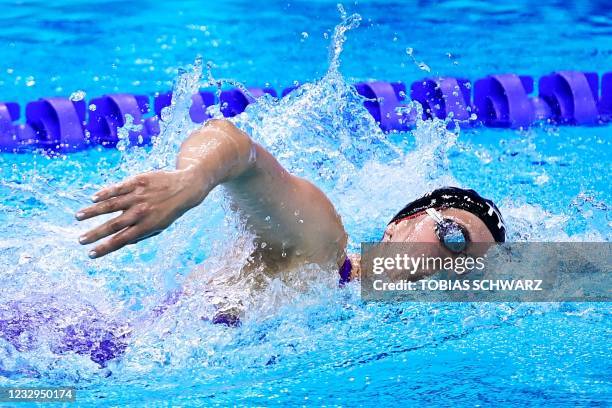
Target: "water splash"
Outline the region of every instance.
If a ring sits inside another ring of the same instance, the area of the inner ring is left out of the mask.
[[[340,14],[341,21],[342,22],[335,27],[332,41],[329,53],[329,65],[328,72],[337,72],[340,66],[340,58],[346,38],[346,33],[349,31],[358,27],[361,21],[361,16],[358,14],[347,15],[346,11],[342,5],[338,3],[337,7]]]
[[[412,47],[408,47],[407,49],[406,47],[406,53],[408,56],[417,67],[421,70],[427,72],[431,72],[431,69],[425,62],[421,61],[417,61],[414,55],[414,50]]]

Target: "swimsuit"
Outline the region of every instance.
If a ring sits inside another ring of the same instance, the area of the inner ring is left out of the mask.
[[[350,281],[351,274],[352,268],[352,264],[348,256],[347,256],[342,266],[340,267],[339,272],[340,279],[339,280],[339,286],[343,286]]]

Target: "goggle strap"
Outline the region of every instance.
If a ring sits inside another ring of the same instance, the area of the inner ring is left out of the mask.
[[[428,208],[425,210],[428,215],[433,218],[435,222],[439,225],[443,224],[444,223],[444,219],[440,213],[436,210],[433,208]]]

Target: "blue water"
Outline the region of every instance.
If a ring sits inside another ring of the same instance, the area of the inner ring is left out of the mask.
[[[52,2],[25,0],[15,2],[3,0],[0,37],[4,46],[0,63],[0,99],[24,102],[43,96],[67,95],[82,89],[91,97],[108,92],[152,92],[169,89],[179,67],[192,63],[196,54],[214,62],[218,76],[235,78],[251,86],[269,84],[278,88],[290,86],[295,81],[309,81],[323,75],[327,69],[329,35],[337,23],[336,2],[323,0],[309,1],[268,1],[259,8],[246,1],[205,2],[194,0],[175,2],[133,1],[128,4],[115,0],[88,2],[57,0]],[[560,69],[599,71],[612,70],[612,11],[606,1],[496,1],[380,1],[346,2],[347,9],[362,15],[365,21],[346,46],[342,71],[348,80],[378,79],[412,81],[429,74],[455,75],[474,79],[491,73],[510,72],[539,76]],[[422,71],[405,52],[410,46],[418,63],[423,61],[432,72]]]
[[[357,283],[338,289],[336,271],[304,269],[269,280],[262,290],[254,290],[236,275],[250,248],[250,237],[229,209],[222,190],[215,191],[204,204],[188,213],[163,234],[94,262],[75,240],[94,223],[78,224],[72,215],[98,187],[144,170],[171,167],[178,144],[194,126],[188,120],[186,101],[179,100],[154,148],[95,149],[56,158],[38,154],[0,154],[0,299],[29,305],[29,314],[42,315],[57,307],[60,318],[46,320],[22,338],[26,350],[0,339],[0,386],[50,385],[78,387],[78,406],[149,406],[308,405],[349,406],[391,404],[450,406],[582,406],[612,404],[609,304],[364,304]],[[333,42],[334,28],[341,20],[333,2],[271,2],[253,8],[253,2],[181,2],[102,2],[91,4],[63,1],[50,5],[43,2],[4,3],[0,36],[6,44],[0,60],[0,99],[23,102],[45,95],[67,95],[82,90],[90,97],[113,91],[153,92],[175,86],[188,94],[202,83],[195,57],[214,62],[213,77],[234,79],[249,85],[270,84],[279,88],[298,82],[306,84],[301,92],[281,101],[263,100],[234,120],[293,172],[315,181],[334,201],[351,237],[350,248],[355,252],[362,241],[379,239],[386,220],[404,203],[431,188],[450,183],[472,187],[497,201],[506,218],[511,241],[610,241],[611,233],[609,180],[611,164],[610,127],[554,127],[546,124],[521,132],[480,128],[450,132],[442,121],[422,121],[412,133],[383,135],[348,84],[357,80],[382,79],[410,81],[431,74],[461,75],[473,79],[492,72],[546,73],[556,68],[601,71],[611,68],[612,17],[604,2],[582,2],[577,7],[558,2],[528,2],[494,6],[481,1],[369,3],[345,4],[348,14],[360,13],[361,24]],[[126,354],[102,367],[83,354],[54,352],[66,327],[83,322],[91,327],[123,325],[131,330]],[[230,328],[206,322],[216,295],[244,304],[247,312],[240,328]],[[186,286],[196,289],[154,320],[150,314],[173,290]],[[330,61],[329,44],[336,44],[339,59]],[[177,80],[179,66],[187,72]]]

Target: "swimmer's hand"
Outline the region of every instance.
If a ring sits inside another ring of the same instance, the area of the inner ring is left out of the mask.
[[[90,258],[100,257],[128,245],[158,234],[170,225],[185,212],[202,201],[209,191],[201,188],[194,188],[194,185],[204,185],[200,183],[195,184],[197,175],[192,169],[171,171],[155,171],[138,175],[122,182],[102,189],[93,195],[92,200],[95,204],[77,212],[76,218],[80,221],[106,214],[122,211],[122,214],[85,233],[78,239],[82,245],[89,244],[110,236],[111,238],[96,246],[89,254]]]

